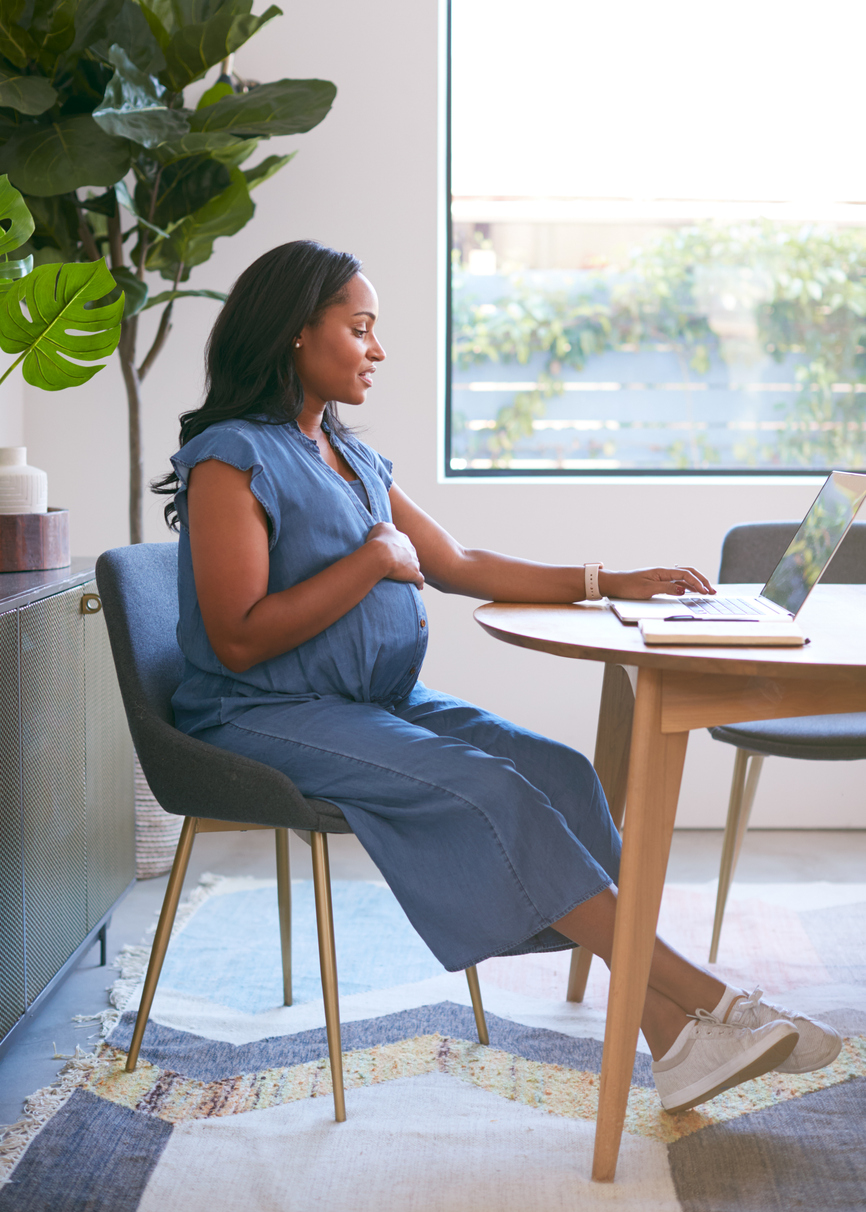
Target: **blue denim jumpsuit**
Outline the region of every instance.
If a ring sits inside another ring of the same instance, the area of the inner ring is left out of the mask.
[[[459,970],[494,955],[558,949],[572,945],[550,925],[618,879],[619,838],[591,764],[581,754],[454,698],[427,689],[418,679],[429,632],[421,594],[410,584],[383,579],[344,617],[298,647],[237,674],[222,666],[208,641],[195,592],[185,493],[190,468],[214,458],[251,473],[251,489],[269,518],[269,593],[276,593],[311,577],[358,548],[376,522],[390,521],[391,463],[354,437],[329,439],[359,478],[350,484],[324,463],[317,446],[293,424],[271,425],[250,420],[219,421],[188,442],[171,460],[182,484],[175,498],[180,521],[178,641],[185,657],[185,675],[173,699],[177,727],[206,741],[284,771],[304,794],[336,803],[388,882],[415,928],[447,970]]]

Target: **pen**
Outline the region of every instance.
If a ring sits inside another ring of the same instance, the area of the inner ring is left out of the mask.
[[[690,615],[676,615],[664,617],[662,621],[669,622],[732,623],[756,623],[761,621],[758,617],[746,616],[721,616],[705,618],[689,614]]]

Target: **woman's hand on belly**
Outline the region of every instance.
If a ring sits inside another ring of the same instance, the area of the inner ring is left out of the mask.
[[[415,549],[408,537],[392,524],[382,522],[374,525],[367,536],[366,543],[373,543],[382,545],[391,563],[389,570],[385,575],[387,579],[414,584],[419,589],[423,588],[424,578]]]
[[[241,673],[252,666],[294,649],[327,629],[361,602],[379,581],[388,578],[415,583],[423,582],[414,549],[408,539],[389,524],[377,524],[360,547],[310,578],[280,592],[268,593],[270,563],[266,512],[250,490],[251,470],[243,471],[212,458],[191,469],[188,490],[189,533],[196,592],[207,636],[218,660],[232,672]]]

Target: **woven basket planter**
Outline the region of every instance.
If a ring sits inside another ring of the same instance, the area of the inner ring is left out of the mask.
[[[153,796],[143,772],[136,753],[134,761],[135,825],[136,847],[136,878],[147,879],[164,874],[170,870],[184,820],[182,816],[166,812]]]

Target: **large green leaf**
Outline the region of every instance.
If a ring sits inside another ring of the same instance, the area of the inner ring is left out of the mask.
[[[35,229],[35,223],[20,192],[11,185],[7,176],[3,175],[0,179],[0,224],[9,223],[9,228],[0,229],[0,256],[5,258],[28,240]]]
[[[123,319],[129,319],[145,308],[148,298],[148,288],[147,283],[139,279],[132,269],[125,266],[111,271],[116,283],[115,288],[103,299],[99,301],[102,305],[113,302],[123,296],[124,302]]]
[[[70,358],[91,362],[111,356],[119,341],[124,302],[122,297],[108,305],[88,309],[85,304],[103,298],[116,284],[103,261],[40,266],[27,277],[12,285],[0,299],[0,346],[6,353],[22,355],[15,364],[22,361],[24,378],[30,384],[46,390],[58,390],[87,382],[101,367],[79,365]]]
[[[173,279],[179,265],[185,266],[182,279],[186,280],[190,268],[205,262],[212,253],[214,240],[219,237],[233,235],[251,219],[255,211],[242,171],[232,168],[229,188],[179,223],[171,231],[170,238],[157,243],[147,261],[148,268],[159,270],[163,277]]]
[[[193,156],[211,155],[220,158],[225,154],[231,158],[241,150],[247,141],[242,137],[220,132],[204,133],[187,133],[181,138],[162,143],[152,153],[164,164],[169,164],[182,159]]]
[[[184,111],[169,109],[162,100],[165,90],[156,79],[139,70],[120,46],[114,45],[109,50],[108,59],[115,68],[115,73],[108,85],[101,103],[93,112],[93,118],[107,134],[127,139],[149,148],[167,140],[181,137],[190,130]]]
[[[78,259],[79,234],[78,229],[78,215],[72,201],[66,196],[37,197],[29,195],[24,199],[37,226],[29,243],[36,252],[36,264],[44,263],[48,258],[58,261]]]
[[[117,183],[114,189],[116,200],[136,218],[139,224],[163,238],[168,238],[168,233],[140,215],[125,183],[122,181]]]
[[[138,213],[144,215],[153,214],[153,221],[164,230],[191,215],[227,189],[231,182],[230,170],[213,159],[201,157],[182,160],[165,167],[159,177],[156,206],[151,209],[151,187],[142,181],[136,188],[135,201]]]
[[[228,97],[202,110],[195,111],[189,118],[192,131],[225,131],[248,136],[263,136],[286,135],[307,132],[321,122],[330,109],[336,94],[336,88],[331,82],[319,80],[290,80],[286,79],[253,87],[249,92]]]
[[[160,76],[162,82],[174,92],[179,92],[240,47],[264,25],[283,11],[272,5],[261,17],[250,14],[248,0],[236,0],[231,4],[226,4],[207,20],[192,24],[183,24],[172,33],[168,41],[161,43],[167,66]],[[158,41],[160,37],[146,8],[145,13]]]
[[[133,0],[124,0],[117,15],[109,24],[104,37],[89,44],[94,53],[106,60],[111,46],[120,45],[139,69],[150,75],[157,74],[165,68],[165,58],[140,6]]]
[[[70,47],[75,37],[75,11],[79,0],[33,0],[28,27],[28,31],[39,47],[38,60],[46,71],[51,71],[58,56]]]
[[[37,115],[43,113],[53,105],[57,98],[57,92],[46,78],[38,75],[25,75],[21,73],[10,72],[0,67],[0,106],[8,107],[26,115]]]
[[[294,152],[283,156],[270,156],[248,170],[243,170],[243,174],[247,183],[248,189],[252,190],[270,178],[298,154]]]
[[[168,290],[148,299],[142,310],[146,310],[154,306],[170,302],[177,298],[192,297],[202,297],[224,302],[228,297],[226,293],[205,289],[197,290]]]
[[[27,0],[3,0],[0,4],[0,53],[17,67],[24,68],[30,59],[36,59],[39,51],[38,44],[20,24]]]
[[[25,193],[42,196],[67,193],[86,185],[110,186],[125,176],[130,166],[131,155],[129,142],[105,133],[87,113],[66,118],[51,124],[27,124],[0,149],[0,172],[6,172],[15,185]]]
[[[74,16],[74,38],[64,55],[64,62],[68,62],[81,55],[84,51],[92,48],[94,44],[107,37],[110,27],[117,21],[126,0],[76,0]]]

